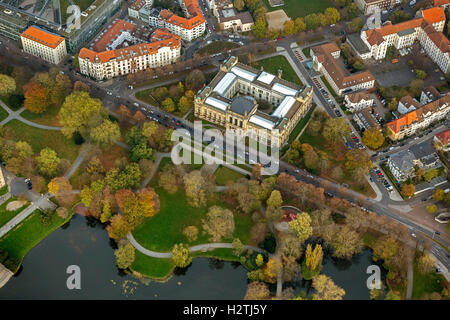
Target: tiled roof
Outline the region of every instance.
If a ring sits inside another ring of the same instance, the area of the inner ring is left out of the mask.
[[[359,92],[347,94],[346,97],[349,102],[354,103],[358,103],[363,100],[367,101],[370,100],[374,100],[368,95],[367,91],[359,91]]]
[[[149,43],[137,44],[124,48],[115,50],[111,50],[98,53],[92,50],[85,48],[80,50],[79,57],[83,59],[88,59],[92,62],[96,62],[96,58],[98,58],[100,62],[104,63],[113,59],[124,60],[137,56],[156,54],[161,47],[170,47],[171,49],[180,47],[181,43],[181,38],[164,30],[157,29],[152,36],[152,40],[156,40]]]
[[[134,10],[138,11],[146,5],[146,0],[138,0],[134,2],[129,6],[129,7]]]
[[[64,38],[57,35],[41,29],[37,27],[33,26],[31,26],[20,35],[23,37],[32,40],[38,43],[43,45],[54,49],[55,48],[64,41]]]
[[[450,128],[449,130],[442,132],[436,135],[436,138],[440,140],[442,144],[446,145],[450,143]]]
[[[388,123],[388,127],[394,132],[397,133],[409,126],[414,122],[420,122],[427,118],[431,113],[435,112],[442,106],[450,103],[450,94],[448,94],[443,97],[424,106],[406,114],[398,119],[395,120]]]
[[[433,0],[433,6],[436,7],[442,6],[450,4],[450,0]]]
[[[364,71],[356,73],[350,74],[345,70],[339,66],[335,58],[330,54],[340,50],[334,42],[330,42],[322,45],[316,46],[311,48],[318,60],[322,63],[324,68],[326,69],[328,73],[333,79],[336,85],[341,89],[343,89],[354,86],[358,84],[365,83],[371,81],[375,79],[370,71]]]
[[[433,24],[442,21],[446,19],[444,9],[440,7],[432,8],[421,11],[422,18],[413,19],[393,25],[391,23],[387,23],[380,28],[368,30],[366,31],[367,39],[370,45],[380,44],[384,41],[383,37],[396,33],[410,29],[414,29],[422,26],[422,22],[427,22]]]
[[[94,51],[103,51],[107,49],[107,45],[111,43],[124,32],[132,32],[137,27],[133,24],[120,19],[118,19],[115,23],[110,26],[107,30],[94,45],[93,48]]]
[[[190,18],[179,17],[168,10],[162,10],[160,14],[161,18],[170,23],[178,26],[182,28],[190,30],[205,22],[204,16],[200,7],[197,0],[184,0],[185,5],[188,12],[192,17]]]

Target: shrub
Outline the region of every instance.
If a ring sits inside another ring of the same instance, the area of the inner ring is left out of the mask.
[[[273,233],[269,233],[265,238],[265,239],[258,244],[260,248],[264,249],[265,250],[270,253],[274,253],[276,250],[276,239],[274,234]]]

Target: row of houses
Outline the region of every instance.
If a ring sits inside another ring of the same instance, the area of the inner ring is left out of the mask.
[[[349,37],[349,43],[356,52],[359,58],[363,60],[371,59],[380,60],[385,58],[389,47],[394,47],[398,50],[412,46],[418,40],[425,51],[444,73],[448,72],[450,65],[450,41],[446,38],[442,32],[446,21],[445,13],[443,7],[434,7],[428,9],[422,10],[417,13],[418,18],[403,22],[394,25],[388,21],[381,27],[362,31],[359,38]]]
[[[97,80],[110,79],[118,76],[122,76],[142,70],[159,67],[177,62],[181,54],[181,38],[173,34],[167,29],[156,29],[151,35],[150,40],[139,39],[136,35],[137,26],[131,23],[118,19],[112,24],[108,30],[97,42],[94,47],[105,51],[97,52],[92,49],[84,48],[79,52],[79,58],[80,72]],[[128,45],[129,42],[136,43],[132,45]]]
[[[341,52],[340,48],[334,42],[331,42],[312,47],[310,51],[311,57],[313,61],[313,68],[317,71],[322,73],[330,84],[333,89],[338,95],[342,95],[346,93],[373,88],[375,84],[375,79],[370,71],[364,71],[351,74],[344,67],[339,64],[338,59],[340,58]]]
[[[206,29],[206,22],[199,4],[197,0],[177,0],[182,9],[185,17],[181,17],[166,9],[152,8],[153,0],[138,0],[128,7],[128,12],[130,17],[142,20],[154,28],[167,29],[172,33],[179,36],[186,41],[191,41],[203,35]]]

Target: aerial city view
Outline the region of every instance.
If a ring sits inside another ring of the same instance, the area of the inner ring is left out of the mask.
[[[246,315],[267,315],[268,300],[355,300],[450,300],[450,0],[0,0],[0,300],[259,300]],[[221,310],[196,307],[194,302],[182,314],[216,316]]]

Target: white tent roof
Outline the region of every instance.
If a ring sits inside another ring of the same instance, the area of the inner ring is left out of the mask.
[[[295,103],[296,101],[296,99],[291,96],[286,96],[285,98],[277,108],[272,115],[272,116],[280,118],[283,118],[289,111]]]
[[[272,88],[273,90],[285,95],[295,96],[297,94],[297,90],[293,89],[279,83],[275,83]]]
[[[231,70],[234,74],[240,77],[252,82],[256,79],[257,75],[251,72],[238,67],[233,67]]]
[[[237,78],[235,74],[231,73],[227,73],[221,80],[214,89],[214,92],[216,92],[220,95],[223,95],[225,92],[229,87],[235,80]]]
[[[257,115],[252,115],[249,121],[252,123],[269,130],[273,129],[275,125],[275,123],[271,121],[261,117]]]
[[[223,111],[225,111],[229,104],[225,102],[220,100],[213,97],[209,97],[205,100],[205,104],[206,103],[214,107]]]

